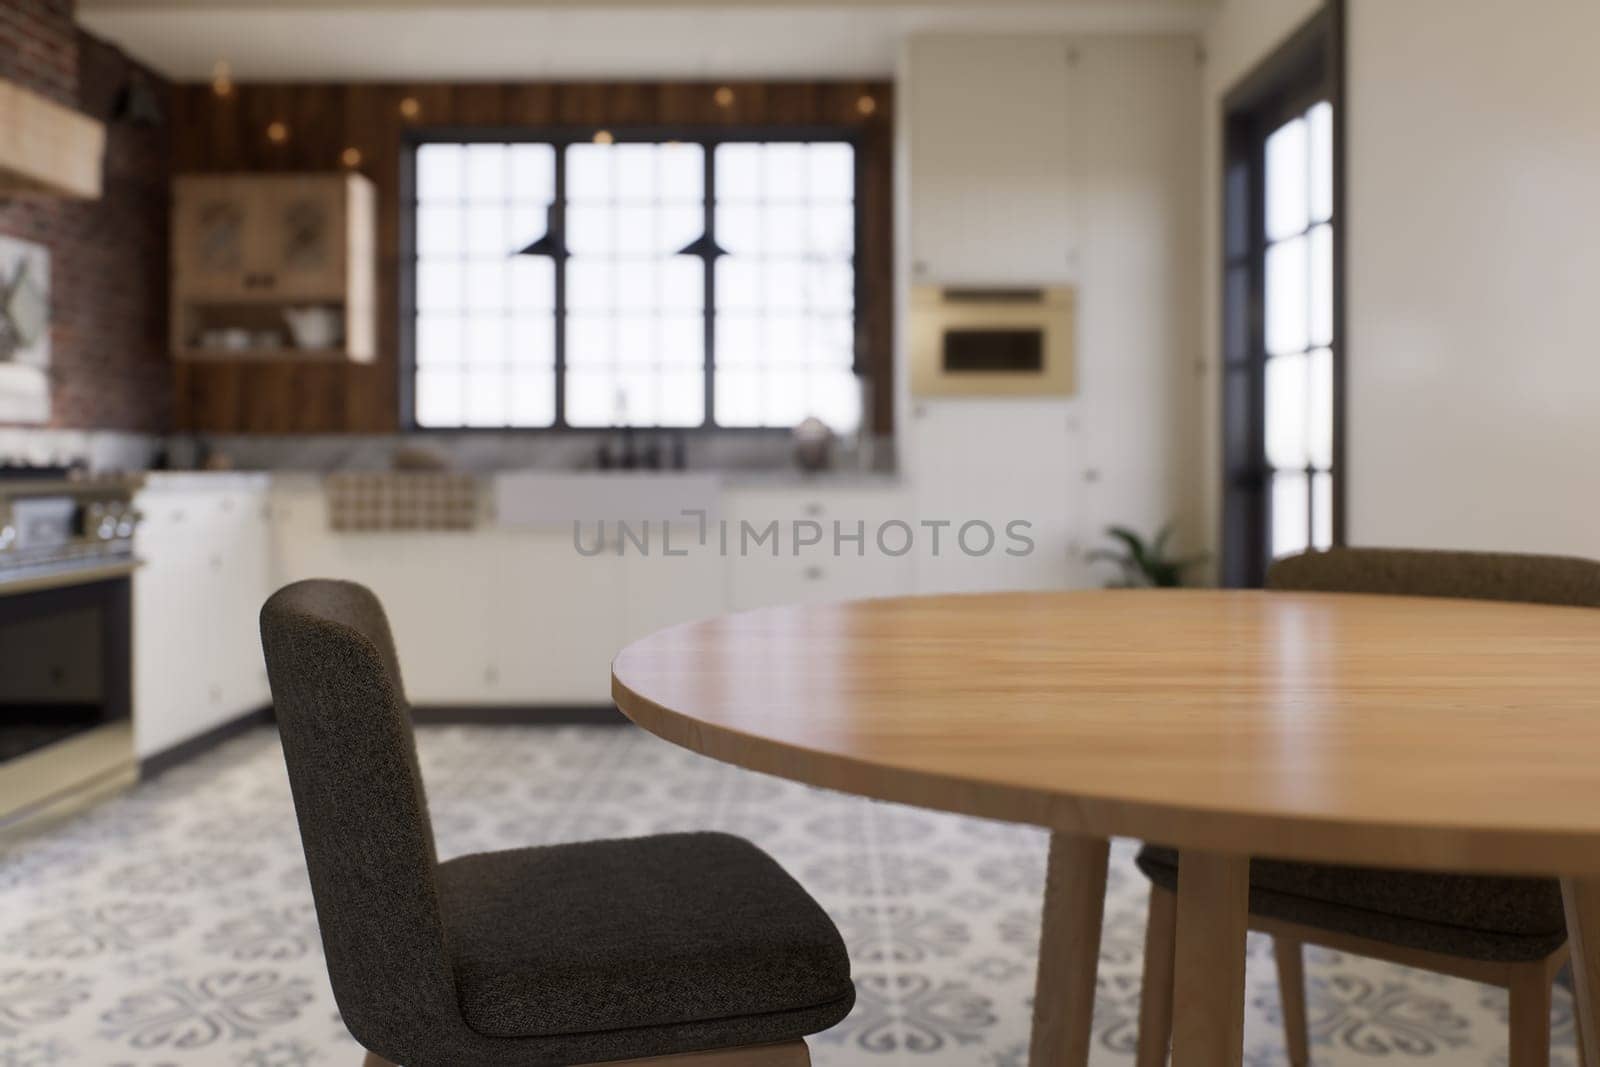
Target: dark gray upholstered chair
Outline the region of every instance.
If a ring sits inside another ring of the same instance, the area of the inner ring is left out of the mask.
[[[1510,991],[1511,1067],[1547,1067],[1550,1049],[1551,985],[1568,954],[1561,892],[1555,880],[1439,874],[1262,860],[1251,861],[1251,927],[1273,935],[1290,1063],[1296,1067],[1309,1063],[1302,946],[1310,943],[1505,987]],[[1267,589],[1445,597],[1600,607],[1600,563],[1576,558],[1489,553],[1377,549],[1335,549],[1284,558],[1269,568]],[[1173,920],[1179,865],[1176,851],[1147,844],[1136,861],[1152,882],[1137,1067],[1158,1067],[1166,1062],[1171,1026]]]
[[[411,1067],[552,1067],[622,1061],[689,1067],[802,1067],[810,1062],[803,1037],[839,1022],[855,1000],[848,959],[838,931],[816,902],[768,856],[742,839],[717,833],[695,833],[539,847],[437,860],[399,666],[382,606],[369,590],[345,582],[309,581],[288,586],[268,600],[260,616],[265,657],[333,991],[350,1033],[371,1053],[368,1064],[399,1063]]]

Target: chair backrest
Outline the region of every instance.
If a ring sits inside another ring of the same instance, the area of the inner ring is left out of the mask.
[[[1270,567],[1266,581],[1267,589],[1443,597],[1600,607],[1600,562],[1571,557],[1507,553],[1371,548],[1338,548],[1282,558]]]
[[[366,1046],[395,1047],[392,1038],[460,1024],[454,982],[446,952],[435,879],[437,860],[410,719],[391,633],[382,605],[368,589],[349,582],[317,580],[291,584],[270,597],[260,612],[261,635],[278,724],[333,989],[346,1026]]]

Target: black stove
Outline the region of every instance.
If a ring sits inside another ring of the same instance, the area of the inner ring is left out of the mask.
[[[120,475],[94,476],[74,467],[29,467],[0,465],[0,586],[13,579],[36,577],[41,570],[52,572],[133,562],[133,538],[140,518],[132,499],[142,480]]]

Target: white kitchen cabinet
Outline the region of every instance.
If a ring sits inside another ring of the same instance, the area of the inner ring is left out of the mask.
[[[492,660],[496,677],[495,704],[609,705],[609,663],[623,639],[626,605],[625,562],[610,551],[586,558],[576,550],[569,533],[516,531],[486,533],[496,577],[490,602]]]
[[[267,544],[267,479],[249,476],[155,475],[136,500],[144,518],[135,540],[135,552],[144,564],[135,574],[133,587],[134,713],[137,752],[142,757],[153,755],[267,704],[269,699],[257,628],[258,609],[270,592]]]
[[[685,555],[665,555],[658,526],[645,553],[629,542],[619,554],[613,525],[600,555],[579,553],[569,527],[483,525],[472,531],[350,533],[331,530],[321,478],[290,475],[266,476],[157,476],[138,499],[146,516],[136,546],[145,564],[135,584],[136,711],[141,755],[160,751],[270,702],[256,628],[260,606],[273,589],[295,580],[325,576],[361,582],[382,598],[393,629],[409,698],[418,706],[573,706],[610,704],[609,663],[623,645],[665,627],[735,609],[911,592],[916,577],[913,557],[885,557],[873,541],[880,523],[906,515],[910,496],[895,485],[735,487],[723,491],[721,510],[730,521],[730,553],[724,557],[715,525],[701,546],[696,523],[674,524],[671,544]],[[760,528],[778,521],[781,553],[737,554],[740,519]],[[795,521],[818,522],[824,541],[796,557],[792,552]],[[835,520],[849,532],[860,522],[868,540],[860,554],[850,544],[837,556],[832,543]]]
[[[715,541],[701,547],[698,543],[699,529],[697,523],[672,524],[670,546],[674,553],[682,551],[684,555],[664,555],[661,544],[653,542],[648,556],[630,550],[623,558],[622,578],[625,594],[619,647],[663,628],[690,621],[714,617],[724,611],[726,576],[723,561],[713,550]]]
[[[914,549],[902,556],[887,555],[878,545],[878,533],[884,523],[897,519],[915,527],[908,494],[889,486],[842,487],[783,487],[734,487],[723,498],[729,549],[725,560],[728,610],[744,610],[784,603],[809,603],[906,594],[914,590]],[[770,540],[757,545],[754,539],[776,522],[776,552]],[[899,551],[903,535],[885,536],[889,549]],[[796,546],[796,542],[819,536],[820,543]],[[849,540],[860,528],[862,544]],[[844,535],[836,545],[836,530]]]
[[[492,661],[488,651],[488,615],[485,609],[490,574],[476,557],[471,532],[381,533],[338,533],[331,537],[328,574],[366,584],[382,601],[391,622],[409,699],[419,704],[452,705],[480,703],[493,692]]]
[[[489,598],[497,703],[543,705],[602,705],[610,703],[610,662],[620,647],[652,631],[684,621],[713,616],[723,609],[723,576],[718,557],[695,546],[687,556],[663,556],[659,540],[652,540],[646,553],[629,543],[619,555],[615,530],[609,528],[602,552],[587,556],[575,548],[570,529],[500,530],[482,536],[498,576]],[[686,527],[674,534],[678,545],[691,546],[694,534]],[[592,528],[584,529],[585,550],[593,546]]]
[[[1061,278],[1072,267],[1070,257],[1076,238],[1069,177],[1071,160],[1067,124],[1071,46],[1055,35],[931,35],[914,37],[909,46],[906,121],[909,156],[910,235],[913,282],[1036,285]]]
[[[319,479],[302,479],[284,484],[273,494],[273,581],[279,585],[310,578],[335,578],[357,582],[370,588],[383,602],[394,636],[408,698],[417,704],[458,705],[488,702],[494,693],[492,660],[489,651],[489,595],[493,574],[477,531],[380,532],[337,532],[329,528],[325,495]]]
[[[1082,515],[1085,484],[1081,469],[1081,443],[1071,430],[1073,414],[1058,401],[1043,399],[924,404],[905,431],[909,463],[914,464],[915,508],[922,519],[947,522],[936,557],[930,550],[916,554],[916,586],[919,593],[1063,589],[1090,582],[1075,542],[1074,515]],[[965,550],[959,542],[961,528],[968,523],[983,523],[968,530]],[[1026,523],[1014,530],[1032,545],[1006,535],[1011,523]],[[988,529],[993,531],[995,543],[986,550]]]

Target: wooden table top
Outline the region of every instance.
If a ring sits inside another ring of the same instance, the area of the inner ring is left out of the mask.
[[[922,597],[766,609],[670,628],[625,647],[613,664],[613,695],[624,712],[645,729],[712,758],[828,788],[912,804],[1102,836],[1124,835],[1216,852],[1414,867],[1535,873],[1600,873],[1600,610],[1469,601],[1326,594],[1151,590]]]

